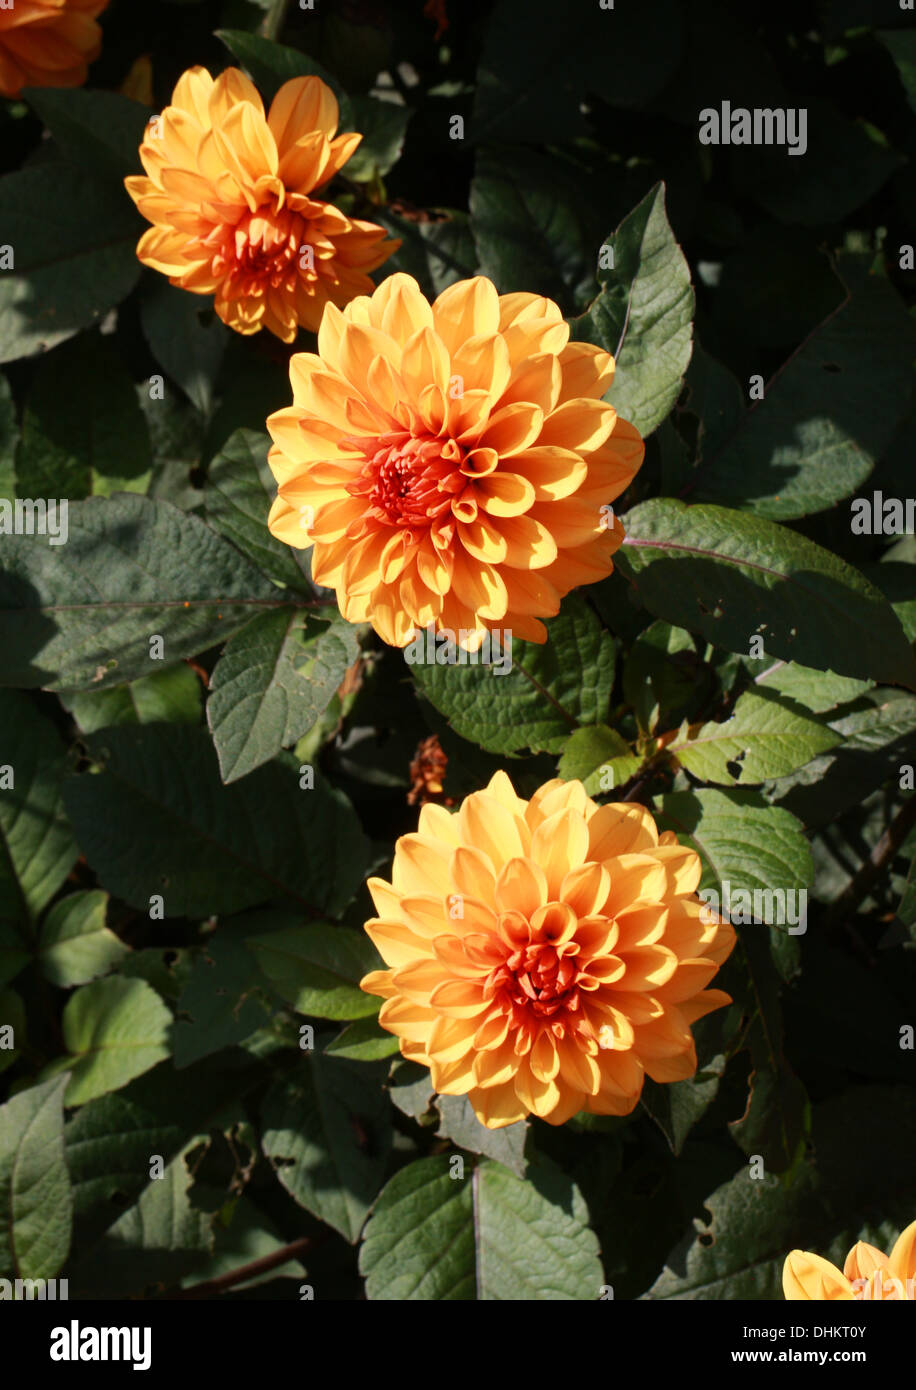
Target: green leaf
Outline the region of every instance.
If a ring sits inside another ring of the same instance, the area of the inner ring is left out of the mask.
[[[592,796],[618,788],[634,776],[642,765],[643,758],[631,750],[630,746],[620,734],[605,724],[576,730],[565,744],[558,768],[558,775],[564,780],[582,780],[587,793]]]
[[[6,376],[0,373],[0,499],[14,499],[16,488],[16,477],[15,466],[20,434],[15,402]]]
[[[263,973],[284,1000],[301,1014],[337,1020],[360,1019],[377,1015],[379,1007],[378,999],[359,990],[359,979],[380,965],[378,954],[368,936],[352,929],[326,923],[291,927],[250,938],[247,943]]]
[[[97,890],[75,892],[60,900],[49,911],[42,926],[38,959],[43,974],[52,983],[63,988],[84,984],[116,968],[128,953],[129,949],[105,924],[109,895]]]
[[[172,1022],[171,1012],[153,989],[141,980],[112,977],[81,986],[72,996],[63,1010],[62,1025],[64,1041],[70,1055],[66,1060],[70,1075],[65,1098],[67,1106],[76,1106],[121,1087],[150,1069],[169,1055],[169,1038]]]
[[[683,630],[658,620],[643,631],[633,643],[624,665],[623,678],[623,694],[643,732],[653,732],[659,724],[666,729],[679,722],[698,699],[705,704],[714,692],[711,683],[711,673],[699,663],[693,638]]]
[[[737,192],[760,205],[780,222],[818,228],[827,223],[840,222],[878,191],[903,160],[863,121],[848,119],[828,103],[812,95],[810,87],[805,94],[807,132],[805,153],[801,158],[789,156],[786,147],[774,145],[752,145],[731,151],[731,172]],[[804,163],[804,177],[798,177],[797,163]],[[837,158],[837,150],[843,150],[842,160]],[[713,101],[721,100],[717,92]]]
[[[848,291],[817,236],[794,227],[781,227],[768,219],[740,240],[739,246],[726,257],[715,292],[714,329],[720,344],[742,342],[742,352],[736,364],[743,375],[742,384],[730,377],[731,388],[737,388],[741,406],[734,424],[737,428],[749,398],[750,376],[788,357],[784,370],[790,370],[794,357],[811,334],[818,334],[832,314],[848,299]],[[750,408],[755,411],[760,408],[756,392]],[[705,447],[703,457],[710,459],[714,451]],[[781,294],[773,294],[773,285],[779,283]],[[730,374],[720,367],[719,372],[729,378]],[[778,368],[772,384],[780,378]],[[761,105],[772,106],[769,98]]]
[[[602,10],[598,4],[570,6],[562,15],[562,42],[558,42],[558,13],[551,0],[500,0],[488,22],[477,76],[476,97],[471,133],[476,140],[558,144],[588,133],[588,123],[582,109],[592,91],[612,107],[638,108],[651,102],[674,72],[681,53],[684,10],[673,0],[655,0],[650,24],[638,10],[619,4],[615,13]]]
[[[724,884],[728,883],[732,900],[738,891],[765,895],[773,890],[807,890],[814,872],[810,849],[800,822],[782,808],[772,806],[757,792],[702,789],[692,792],[674,792],[662,798],[659,827],[674,830],[682,843],[687,843],[699,853],[703,867],[700,889],[714,889],[724,899]],[[763,896],[757,900],[762,906],[761,919],[771,926],[778,914],[778,900]]]
[[[72,1214],[70,1180],[64,1155],[63,1079],[55,1079],[17,1094],[0,1108],[0,1276],[28,1279],[53,1279],[66,1260],[70,1245]]]
[[[383,1189],[366,1230],[359,1260],[369,1300],[439,1300],[553,1301],[597,1299],[603,1282],[597,1239],[588,1228],[588,1215],[584,1200],[570,1178],[542,1160],[522,1181],[499,1163],[484,1159],[466,1176],[452,1177],[448,1155],[417,1160],[399,1171]]]
[[[628,537],[614,560],[622,573],[633,582],[640,600],[655,616],[699,633],[718,646],[745,654],[753,634],[762,633],[768,654],[839,674],[916,685],[916,661],[895,614],[880,592],[847,563],[803,536],[763,518],[707,505],[689,507],[675,499],[654,499],[636,506],[623,518]]]
[[[167,1164],[196,1134],[214,1124],[221,1111],[263,1078],[263,1068],[256,1065],[226,1067],[216,1059],[188,1068],[178,1075],[170,1064],[164,1063],[118,1091],[103,1095],[81,1107],[68,1122],[65,1133],[67,1160],[73,1180],[74,1209],[80,1248],[94,1261],[91,1242],[118,1218],[125,1202],[133,1204],[150,1181],[150,1158],[156,1154]]]
[[[66,753],[56,730],[23,692],[0,690],[0,770],[0,784],[13,783],[0,786],[0,919],[26,926],[33,921],[61,886],[79,853],[63,807],[61,788],[67,769]]]
[[[216,35],[245,68],[258,88],[267,106],[281,85],[292,78],[311,75],[317,76],[331,88],[337,98],[340,109],[339,132],[350,131],[357,128],[348,96],[336,78],[308,54],[241,30],[217,30]]]
[[[620,416],[632,423],[645,437],[663,421],[677,400],[691,356],[694,297],[688,264],[672,233],[665,210],[665,185],[659,182],[604,243],[613,250],[613,269],[597,270],[602,289],[586,312],[570,323],[572,339],[597,344],[616,357],[616,372],[608,397]]]
[[[670,1254],[665,1268],[645,1297],[655,1300],[782,1300],[781,1280],[785,1258],[793,1248],[814,1251],[841,1267],[848,1251],[860,1237],[875,1240],[869,1222],[890,1222],[900,1231],[912,1218],[914,1199],[912,1155],[916,1137],[916,1116],[907,1087],[867,1086],[831,1098],[815,1109],[813,1128],[814,1152],[801,1166],[790,1185],[771,1175],[755,1180],[746,1165],[702,1201],[710,1220],[694,1220],[695,1230]],[[869,1150],[883,1155],[880,1163],[862,1162],[860,1147],[852,1138],[866,1133]]]
[[[69,343],[40,361],[25,405],[17,470],[19,495],[30,497],[64,497],[73,501],[94,494],[109,496],[114,491],[146,492],[153,464],[148,433],[133,383],[110,339],[92,333]]]
[[[309,593],[314,590],[295,557],[301,553],[275,539],[267,529],[268,506],[277,489],[267,462],[267,453],[270,443],[269,436],[245,429],[234,432],[210,464],[206,494],[207,518],[210,524],[249,557],[259,569],[281,584]]]
[[[157,362],[204,416],[209,416],[213,406],[215,385],[230,332],[213,311],[209,300],[176,286],[158,276],[150,284],[141,302],[141,320],[144,334]],[[163,402],[153,401],[154,407]],[[210,322],[201,321],[204,315]]]
[[[122,1298],[131,1294],[141,1294],[157,1285],[176,1284],[187,1271],[200,1267],[212,1249],[214,1216],[192,1204],[193,1177],[183,1153],[166,1166],[161,1177],[146,1184],[135,1204],[116,1219],[93,1248],[90,1256],[82,1255],[72,1268],[71,1281],[79,1298]],[[148,1174],[149,1153],[143,1162]]]
[[[208,459],[220,451],[235,430],[256,428],[262,431],[267,417],[290,398],[289,366],[266,355],[252,355],[250,339],[230,331],[218,385],[218,401],[216,409],[208,424],[204,444],[204,457]],[[271,497],[276,493],[276,483],[268,481]]]
[[[760,925],[738,926],[738,942],[732,969],[742,967],[738,983],[732,985],[734,996],[743,1009],[745,1027],[741,1046],[749,1052],[748,1099],[744,1115],[729,1124],[730,1133],[747,1155],[763,1158],[767,1171],[795,1170],[810,1128],[810,1109],[805,1087],[793,1071],[784,1051],[784,1032],[780,993],[780,970],[769,934],[761,931]]]
[[[815,713],[823,713],[836,707],[855,700],[870,688],[870,681],[836,675],[833,671],[817,671],[792,661],[780,661],[772,663],[762,659],[766,667],[755,679],[755,685],[762,690],[774,690]]]
[[[213,1253],[203,1258],[198,1267],[182,1277],[181,1283],[184,1288],[204,1280],[208,1281],[237,1271],[241,1268],[257,1262],[285,1247],[287,1241],[279,1235],[273,1223],[262,1210],[243,1195],[233,1202],[228,1228],[222,1225],[223,1212],[215,1226]],[[304,1283],[307,1269],[296,1259],[287,1259],[280,1265],[269,1266],[261,1273],[233,1282],[232,1288],[242,1293],[269,1281],[279,1279],[293,1279]]]
[[[350,99],[350,103],[354,128],[363,134],[362,141],[344,167],[346,179],[358,182],[371,182],[388,173],[398,161],[402,152],[409,122],[414,113],[413,108],[390,101],[381,101],[371,96],[357,95]]]
[[[910,935],[914,935],[912,929],[916,923],[916,854],[910,858],[909,868],[904,889],[897,908],[897,916],[902,924],[910,930]]]
[[[0,180],[0,201],[4,208],[4,242],[14,248],[16,267],[0,275],[0,363],[47,350],[88,326],[97,323],[130,292],[140,275],[135,246],[145,226],[122,189],[79,169],[52,162],[12,173]]]
[[[85,734],[116,725],[144,723],[200,723],[203,708],[202,687],[199,676],[188,664],[181,662],[130,682],[100,690],[62,693],[60,698]]]
[[[429,1069],[407,1059],[398,1059],[392,1065],[388,1086],[392,1102],[402,1113],[419,1121],[425,1118],[436,1119],[431,1109],[435,1094]]]
[[[696,1077],[683,1081],[661,1084],[645,1079],[640,1102],[664,1135],[673,1154],[679,1155],[691,1131],[707,1111],[717,1096],[725,1064],[725,1056],[716,1056]]]
[[[367,855],[366,841],[347,798],[319,777],[312,789],[302,789],[294,760],[284,755],[229,788],[221,785],[215,752],[206,730],[178,725],[151,724],[108,729],[86,739],[89,756],[104,762],[104,770],[71,778],[65,797],[81,848],[106,889],[146,913],[152,896],[162,894],[166,916],[229,914],[265,901],[287,899],[311,912],[336,912],[349,902],[363,878]]]
[[[282,748],[291,746],[314,726],[336,693],[349,666],[356,660],[359,650],[353,627],[341,620],[313,636],[300,609],[261,614],[230,640],[212,673],[207,713],[224,783],[234,782],[273,757]]]
[[[916,112],[916,37],[911,30],[881,30],[874,35],[887,49],[896,66],[911,109]]]
[[[208,941],[195,962],[188,980],[178,1002],[178,1018],[173,1029],[173,1052],[175,1067],[182,1070],[200,1058],[224,1048],[239,1044],[266,1023],[268,1010],[257,990],[263,985],[257,963],[235,931],[224,924]]]
[[[862,565],[862,573],[885,594],[898,617],[909,642],[916,642],[916,576],[914,563],[898,560],[891,560],[887,553],[880,564]],[[897,547],[893,546],[890,551],[895,552]]]
[[[438,1096],[434,1104],[441,1118],[436,1137],[449,1139],[458,1148],[493,1159],[521,1178],[525,1177],[527,1169],[525,1149],[529,1126],[525,1119],[495,1130],[486,1128],[478,1119],[466,1096],[459,1096]]]
[[[352,1243],[357,1241],[370,1206],[382,1181],[392,1140],[390,1111],[378,1068],[338,1060],[316,1052],[304,1058],[294,1073],[277,1081],[266,1096],[262,1111],[264,1155],[274,1163],[278,1179],[297,1202]]]
[[[785,776],[841,742],[841,736],[824,724],[801,714],[787,703],[761,689],[742,693],[730,717],[720,723],[709,722],[694,730],[685,730],[665,749],[699,780],[732,786],[752,784]]]
[[[170,505],[131,495],[92,499],[70,505],[68,544],[55,547],[26,535],[6,535],[0,554],[0,640],[6,657],[1,678],[6,684],[49,688],[104,688],[151,673],[151,636],[162,637],[166,662],[193,655],[231,636],[257,613],[283,602],[283,595],[242,556],[202,522]]]
[[[581,307],[594,296],[596,285],[596,239],[589,224],[593,215],[581,198],[581,180],[574,177],[569,165],[558,158],[515,146],[500,150],[480,149],[477,156],[469,203],[481,274],[492,279],[501,293],[530,290],[531,285],[563,306]]]
[[[142,104],[116,92],[88,90],[76,88],[26,87],[22,94],[44,123],[67,159],[84,166],[92,173],[116,182],[137,171],[140,164],[138,151],[152,112]]]
[[[0,921],[0,995],[7,983],[15,979],[20,972],[31,960],[30,952],[24,950],[19,934],[10,926]],[[4,1069],[0,1063],[0,1070]]]
[[[345,1026],[337,1036],[328,1043],[324,1050],[327,1054],[356,1061],[368,1062],[382,1060],[399,1052],[400,1042],[398,1038],[380,1027],[375,1016],[355,1020]]]
[[[739,428],[745,412],[745,397],[739,382],[725,366],[695,342],[692,356],[686,375],[688,394],[685,410],[695,417],[698,423],[696,447],[697,462],[703,462],[713,457]]]
[[[783,520],[822,511],[854,493],[870,474],[876,460],[884,454],[912,398],[912,365],[916,352],[916,324],[887,280],[875,275],[864,275],[850,267],[845,273],[852,296],[813,333],[768,386],[764,400],[743,415],[738,429],[700,472],[697,482],[697,498],[741,507],[758,515]]]
[[[713,907],[745,924],[738,932],[738,948],[727,969],[738,978],[727,982],[749,1021],[743,1044],[751,1050],[748,1109],[732,1128],[735,1139],[751,1154],[763,1154],[767,1170],[781,1171],[794,1163],[804,1134],[809,1107],[804,1088],[789,1066],[783,1050],[783,1022],[778,995],[781,974],[792,973],[791,933],[806,926],[805,893],[813,877],[813,859],[800,823],[754,792],[705,790],[697,792],[676,792],[663,798],[658,827],[676,832],[679,840],[697,850],[702,861],[701,895],[714,890]],[[765,932],[759,922],[774,929]]]
[[[151,946],[132,950],[121,962],[117,973],[126,978],[139,978],[149,984],[168,1001],[177,1005],[178,1000],[190,977],[193,966],[193,951],[188,947]]]
[[[427,297],[432,299],[456,281],[473,277],[477,269],[477,253],[468,215],[450,210],[438,220],[418,221],[399,216],[390,210],[380,208],[374,215],[377,222],[402,241],[402,246],[385,262],[384,273],[405,272],[414,277]],[[432,213],[441,214],[447,210],[431,209]]]
[[[513,640],[491,668],[478,664],[413,664],[411,669],[419,690],[444,714],[458,734],[492,753],[514,754],[526,750],[560,753],[572,729],[601,721],[607,714],[613,680],[615,646],[583,599],[574,596],[566,601],[560,614],[546,623],[550,639],[543,645]]]
[[[914,762],[914,729],[916,725],[916,697],[904,691],[878,689],[869,691],[861,697],[862,707],[832,720],[832,726],[843,737],[843,743],[826,755],[816,759],[789,779],[776,785],[770,793],[812,829],[833,821],[851,807],[861,805],[865,798],[890,779],[898,783],[901,764]]]
[[[3,1045],[0,1049],[0,1074],[24,1058],[27,1038],[27,1021],[24,1003],[20,995],[13,989],[0,989],[0,1027],[3,1031],[2,1036]]]

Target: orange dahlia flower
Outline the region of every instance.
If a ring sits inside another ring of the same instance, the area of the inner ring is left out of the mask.
[[[799,1250],[792,1251],[786,1259],[783,1274],[783,1287],[785,1298],[791,1301],[846,1301],[851,1300],[916,1301],[916,1220],[899,1235],[889,1256],[868,1243],[860,1241],[850,1250],[842,1272],[823,1257]]]
[[[174,284],[200,294],[214,294],[216,313],[239,333],[251,334],[265,327],[287,343],[294,340],[298,326],[316,330],[326,303],[342,304],[373,287],[366,272],[380,265],[401,243],[387,240],[384,228],[349,217],[329,203],[311,196],[338,172],[363,138],[358,133],[334,136],[338,123],[338,102],[329,87],[315,76],[292,79],[279,88],[267,114],[256,88],[239,70],[230,68],[214,80],[206,70],[197,66],[181,76],[168,107],[151,121],[139,152],[147,175],[129,177],[125,185],[141,213],[154,225],[141,237],[136,254],[143,263],[167,275]]]
[[[102,34],[95,19],[107,6],[110,0],[15,0],[10,8],[0,8],[0,96],[15,97],[25,86],[68,87],[81,85],[86,79],[88,66],[100,53]]]
[[[569,342],[569,330],[555,302],[531,293],[500,294],[483,276],[451,285],[430,305],[411,276],[399,273],[386,278],[370,297],[358,297],[341,313],[329,305],[318,330],[318,354],[298,354],[289,364],[294,404],[267,420],[275,443],[268,456],[279,490],[267,523],[274,536],[300,549],[314,544],[311,572],[318,584],[336,589],[341,613],[352,622],[370,621],[385,642],[403,647],[429,625],[454,632],[465,650],[478,650],[486,630],[499,622],[521,638],[543,643],[547,632],[539,618],[557,614],[562,596],[575,586],[606,578],[625,531],[609,505],[628,485],[644,458],[639,433],[601,399],[614,377],[614,359],[596,346]]]
[[[595,804],[578,781],[549,781],[528,802],[517,796],[506,774],[498,771],[485,790],[468,795],[455,815],[432,803],[420,810],[418,831],[396,841],[392,884],[373,878],[368,884],[379,915],[365,927],[390,969],[371,972],[360,982],[364,991],[383,997],[379,1023],[399,1038],[402,1055],[430,1068],[432,1084],[441,1095],[466,1095],[483,1125],[500,1129],[533,1113],[556,1126],[580,1110],[621,1116],[634,1110],[647,1075],[663,1083],[693,1076],[698,1065],[689,1023],[730,1001],[728,994],[706,987],[735,944],[734,929],[706,910],[695,894],[700,877],[699,857],[669,832],[659,835],[652,817],[640,804]]]

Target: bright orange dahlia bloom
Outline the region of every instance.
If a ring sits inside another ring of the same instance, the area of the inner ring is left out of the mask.
[[[849,1251],[842,1272],[823,1257],[799,1250],[792,1251],[786,1259],[783,1274],[783,1287],[785,1298],[791,1301],[916,1301],[916,1220],[901,1233],[889,1256],[870,1244],[860,1241]]]
[[[374,878],[368,882],[379,915],[365,927],[390,969],[371,972],[360,983],[365,992],[381,996],[380,1025],[400,1038],[402,1056],[430,1067],[433,1087],[442,1095],[466,1095],[483,1125],[500,1129],[532,1113],[558,1125],[582,1109],[598,1114],[627,1115],[637,1104],[646,1075],[663,1083],[693,1076],[698,1062],[689,1023],[731,1000],[721,990],[705,988],[736,942],[734,931],[699,902],[700,858],[668,831],[660,835],[650,813],[637,803],[595,804],[578,781],[550,780],[527,802],[517,796],[505,772],[497,772],[485,790],[468,795],[455,815],[432,803],[422,807],[418,831],[396,841],[392,884]]]
[[[11,8],[0,8],[0,95],[13,98],[26,86],[53,87],[69,87],[81,85],[86,79],[88,66],[99,54],[102,37],[100,28],[94,19],[108,6],[109,0],[16,0]]]
[[[216,80],[200,66],[182,74],[168,107],[151,121],[139,152],[147,175],[127,178],[127,189],[142,214],[154,225],[140,239],[137,254],[143,263],[169,276],[171,283],[200,294],[214,294],[216,313],[239,333],[251,334],[265,327],[287,343],[294,340],[298,326],[316,330],[326,303],[342,304],[373,289],[367,272],[381,264],[399,246],[376,224],[351,218],[329,203],[311,196],[337,173],[361,142],[359,133],[334,136],[339,120],[338,102],[329,87],[315,76],[292,79],[279,88],[267,114],[254,84],[237,69],[227,69]]]
[[[289,364],[294,404],[266,422],[275,442],[268,458],[279,487],[269,518],[270,532],[297,549],[313,545],[312,574],[318,584],[336,589],[341,613],[352,622],[370,621],[384,641],[402,648],[425,627],[476,634],[459,644],[477,651],[487,630],[500,623],[524,640],[545,641],[542,617],[555,615],[570,588],[607,577],[625,533],[609,504],[626,488],[643,460],[644,446],[638,432],[601,399],[614,377],[614,359],[596,346],[569,342],[569,329],[554,301],[532,293],[499,294],[483,276],[453,284],[430,305],[411,276],[399,273],[386,278],[370,297],[356,298],[342,313],[328,306],[318,333],[318,354],[298,354]]]

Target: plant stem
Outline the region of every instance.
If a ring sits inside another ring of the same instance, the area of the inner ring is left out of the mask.
[[[194,1299],[207,1298],[220,1293],[232,1286],[269,1271],[306,1252],[315,1243],[311,1237],[303,1237],[274,1251],[267,1255],[228,1272],[216,1278],[193,1285],[176,1293],[173,1297],[177,1299]]]
[[[273,3],[261,26],[261,33],[263,37],[273,40],[277,39],[284,25],[290,0],[273,0]]]
[[[828,930],[844,925],[851,916],[896,855],[916,822],[916,796],[909,798],[877,842],[870,855],[863,863],[828,912],[826,922]]]

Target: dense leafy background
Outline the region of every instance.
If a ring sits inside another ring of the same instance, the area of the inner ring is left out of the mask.
[[[0,108],[0,242],[16,250],[0,278],[0,496],[71,498],[69,544],[0,536],[0,766],[0,914],[0,1055],[0,1276],[69,1277],[72,1296],[153,1296],[224,1278],[219,1296],[278,1298],[463,1299],[778,1298],[783,1255],[797,1245],[839,1257],[859,1234],[883,1246],[915,1215],[913,1052],[900,1046],[916,995],[916,832],[906,767],[914,762],[916,579],[914,538],[854,534],[850,498],[913,491],[915,287],[902,250],[916,228],[916,19],[891,0],[831,0],[745,7],[700,0],[447,2],[442,35],[420,0],[321,0],[312,12],[263,0],[114,0],[104,17],[105,47],[83,91],[34,90]],[[379,276],[404,268],[430,293],[480,269],[503,291],[536,290],[558,299],[577,337],[619,354],[612,402],[649,436],[646,464],[619,507],[629,536],[614,577],[565,601],[545,647],[517,643],[510,677],[479,668],[417,668],[340,618],[303,561],[268,536],[265,416],[288,401],[287,349],[265,334],[244,341],[219,324],[207,303],[140,269],[133,250],[143,224],[121,188],[145,122],[187,66],[243,63],[268,95],[291,73],[323,72],[340,93],[344,126],[367,135],[333,195],[404,239]],[[558,771],[606,797],[606,773],[702,854],[706,886],[810,889],[806,934],[766,920],[746,925],[722,979],[735,1004],[697,1025],[700,1073],[690,1082],[649,1086],[631,1118],[482,1130],[463,1099],[433,1097],[426,1071],[401,1060],[357,981],[378,959],[359,927],[369,912],[364,876],[389,865],[394,837],[414,827],[411,759],[432,734],[448,756],[444,793],[459,799],[504,764],[524,794]],[[808,153],[699,145],[697,112],[721,102],[809,109]],[[271,1269],[232,1274],[278,1251]]]

